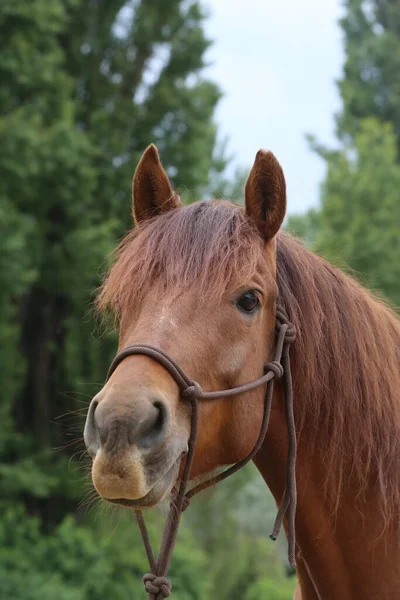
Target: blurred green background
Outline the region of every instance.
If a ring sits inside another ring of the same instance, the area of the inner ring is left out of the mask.
[[[178,0],[1,0],[0,5],[0,390],[0,598],[12,600],[81,600],[145,598],[140,581],[147,566],[132,514],[100,505],[92,492],[82,438],[84,415],[90,398],[99,388],[115,350],[115,337],[103,333],[91,314],[91,302],[113,248],[130,225],[130,182],[134,166],[148,142],[156,142],[169,175],[186,202],[213,196],[241,200],[245,170],[229,171],[230,159],[220,141],[214,115],[222,90],[204,74],[205,54],[210,43],[203,27],[208,14],[201,2]],[[327,169],[318,207],[287,220],[286,228],[305,239],[305,243],[395,303],[400,305],[400,5],[390,0],[346,0],[341,24],[345,49],[345,65],[339,85],[342,106],[337,118],[337,145],[333,151],[310,137],[311,146],[326,162]],[[170,573],[176,600],[290,600],[296,580],[287,567],[284,539],[273,545],[268,538],[276,507],[255,469],[251,467],[195,501],[184,518]],[[166,58],[157,78],[146,80],[145,68],[162,44]],[[165,515],[155,510],[148,521],[156,539]]]

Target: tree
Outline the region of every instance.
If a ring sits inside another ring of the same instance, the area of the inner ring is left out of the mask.
[[[345,5],[346,13],[341,22],[344,37],[346,56],[343,77],[338,84],[343,102],[343,108],[338,120],[338,133],[343,140],[347,135],[353,138],[360,126],[363,119],[373,117],[392,124],[394,133],[398,139],[397,145],[400,149],[400,4],[392,0],[346,0]]]
[[[350,265],[362,282],[372,289],[383,293],[394,302],[400,306],[400,296],[398,283],[400,276],[400,166],[397,161],[396,137],[389,124],[384,125],[373,119],[367,119],[362,122],[360,131],[356,134],[354,145],[346,146],[338,152],[329,152],[324,154],[328,162],[328,173],[322,188],[322,204],[319,220],[320,224],[314,247],[316,251],[322,253],[330,260],[340,265]]]
[[[11,203],[0,193],[0,346],[1,350],[0,371],[0,380],[6,392],[3,396],[0,406],[0,420],[2,424],[0,431],[0,454],[3,450],[13,429],[12,424],[13,400],[20,388],[19,383],[24,370],[24,366],[19,354],[18,341],[19,331],[17,310],[13,302],[13,297],[24,294],[35,275],[33,270],[29,266],[29,260],[25,253],[28,237],[31,232],[31,225],[28,219],[16,211]]]
[[[320,228],[320,209],[319,208],[312,208],[304,214],[299,214],[289,215],[285,227],[291,234],[304,240],[306,244],[312,247],[316,237]]]
[[[399,275],[400,202],[399,195],[400,103],[400,4],[391,0],[346,0],[346,13],[341,23],[344,34],[346,57],[343,76],[338,83],[344,106],[337,118],[338,150],[332,151],[320,145],[310,137],[311,146],[327,163],[327,177],[321,188],[321,208],[288,219],[288,229],[304,238],[313,248],[344,268],[349,265],[363,282],[399,304],[400,298],[396,281]]]
[[[30,510],[43,516],[49,527],[60,520],[82,494],[81,484],[64,483],[70,450],[58,452],[58,461],[48,449],[69,446],[71,432],[56,418],[75,407],[69,393],[78,387],[89,397],[102,381],[114,349],[114,339],[93,340],[94,324],[89,312],[93,289],[97,288],[103,261],[130,225],[130,185],[133,169],[143,148],[151,141],[158,143],[165,166],[177,187],[183,182],[191,190],[205,190],[210,169],[224,167],[215,154],[216,128],[212,115],[221,93],[217,86],[203,77],[204,55],[210,43],[203,31],[205,12],[198,1],[160,0],[89,2],[81,0],[4,0],[0,6],[0,169],[0,201],[2,262],[0,304],[1,357],[0,380],[4,393],[0,402],[2,421],[2,498],[23,498]]]
[[[16,600],[52,600],[56,597],[60,600],[94,600],[100,597],[108,597],[118,600],[124,600],[130,597],[146,597],[140,580],[148,568],[137,530],[129,513],[125,512],[116,519],[109,517],[98,521],[96,527],[88,526],[90,521],[79,528],[73,516],[68,516],[50,532],[43,536],[41,520],[31,516],[19,505],[4,511],[0,524],[0,591],[1,597]],[[171,574],[174,582],[174,595],[181,600],[203,600],[208,597],[210,585],[206,576],[208,560],[201,548],[197,548],[193,534],[187,529],[177,542]],[[113,527],[107,527],[110,520]],[[151,534],[155,530],[152,523]]]

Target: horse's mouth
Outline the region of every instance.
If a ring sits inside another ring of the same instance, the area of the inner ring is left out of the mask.
[[[182,453],[169,469],[156,483],[144,497],[135,500],[124,498],[109,498],[103,497],[104,500],[110,503],[137,510],[153,508],[164,500],[171,491],[175,484],[178,476],[182,457]]]

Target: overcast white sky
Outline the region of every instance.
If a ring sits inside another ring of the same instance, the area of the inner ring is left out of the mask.
[[[206,25],[207,33],[215,42],[208,55],[210,62],[209,74],[221,87],[225,95],[216,111],[221,133],[229,136],[229,149],[235,156],[236,164],[251,166],[258,148],[270,149],[276,154],[285,171],[288,188],[288,212],[301,212],[318,203],[319,185],[324,175],[324,163],[308,149],[305,133],[314,133],[321,142],[334,144],[334,114],[341,107],[335,81],[341,74],[343,59],[341,33],[338,23],[342,8],[339,0],[208,0],[211,16]]]

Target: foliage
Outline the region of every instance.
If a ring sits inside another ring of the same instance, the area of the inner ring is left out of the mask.
[[[25,600],[52,600],[56,597],[60,600],[96,600],[100,597],[111,597],[117,600],[124,600],[132,596],[132,587],[136,588],[146,568],[145,555],[141,550],[136,529],[126,515],[121,515],[115,526],[115,533],[108,531],[107,536],[97,527],[78,526],[72,516],[67,516],[52,532],[44,535],[41,529],[40,519],[28,515],[20,505],[5,512],[0,523],[0,593],[2,598]],[[196,575],[206,569],[206,558],[201,549],[196,549],[192,535],[187,530],[183,539],[178,542],[172,572],[175,596],[180,600],[202,600],[207,594],[209,585],[206,579],[201,579]],[[187,552],[189,546],[192,552]]]
[[[398,282],[400,273],[400,199],[399,195],[400,169],[400,5],[387,0],[346,0],[346,13],[341,22],[345,40],[346,58],[343,75],[339,87],[343,102],[343,110],[337,118],[339,149],[329,150],[310,137],[311,146],[327,162],[327,175],[321,190],[321,206],[304,214],[290,217],[287,226],[289,230],[304,238],[312,248],[343,268],[351,268],[364,284],[383,294],[395,304],[400,305]]]
[[[37,517],[29,515],[20,504],[4,511],[0,524],[0,595],[14,600],[37,600],[58,598],[62,600],[95,600],[104,596],[124,600],[132,595],[132,591],[141,590],[141,576],[149,569],[133,517],[126,510],[105,516],[86,517],[82,525],[74,517],[68,516],[49,532],[44,532],[41,520]],[[174,585],[174,596],[179,600],[212,600],[217,597],[222,599],[239,600],[245,597],[251,599],[258,591],[273,593],[272,598],[287,599],[286,591],[293,591],[293,581],[283,577],[282,564],[267,551],[267,540],[247,535],[231,529],[224,541],[224,549],[229,548],[224,560],[222,546],[215,554],[198,541],[197,531],[185,523],[179,534],[169,575]],[[147,517],[150,534],[153,539],[159,538],[162,518],[154,513]],[[222,512],[219,519],[224,532],[224,516]]]
[[[268,600],[292,600],[293,596],[293,586],[289,580],[282,578],[275,581],[267,578],[264,578],[257,581],[250,587],[248,592],[245,597],[245,600],[258,600],[261,598],[268,598]]]
[[[343,28],[346,56],[343,77],[339,83],[339,87],[343,102],[343,109],[338,120],[338,131],[342,138],[346,136],[352,137],[359,131],[362,120],[374,116],[381,122],[393,123],[393,129],[397,136],[400,129],[400,8],[398,3],[391,0],[345,0],[346,13],[340,24]]]
[[[7,391],[7,397],[3,397],[0,403],[0,418],[2,425],[0,432],[0,453],[12,428],[12,420],[13,398],[20,388],[20,378],[24,368],[23,362],[19,360],[18,343],[19,327],[17,310],[12,299],[16,295],[23,294],[35,275],[29,260],[24,251],[31,229],[31,225],[28,219],[17,212],[11,202],[0,193],[0,318],[1,322],[0,333],[0,347],[8,350],[1,353],[0,368],[0,379],[3,389]]]
[[[355,136],[354,143],[350,142],[337,151],[329,151],[320,147],[316,150],[327,160],[328,168],[327,176],[322,188],[320,209],[288,220],[288,229],[311,242],[312,248],[342,268],[350,266],[354,274],[361,279],[362,283],[375,290],[383,293],[396,304],[400,304],[398,283],[400,275],[400,166],[397,159],[396,138],[389,124],[383,124],[373,118],[362,121],[360,130]]]
[[[356,273],[368,287],[382,292],[400,306],[400,296],[398,283],[400,276],[400,166],[397,161],[396,138],[388,124],[384,125],[373,119],[367,119],[362,122],[360,131],[356,134],[354,147],[344,147],[341,151],[329,154],[328,175],[322,189],[322,209],[320,217],[320,228],[315,243],[316,250],[323,253],[330,261],[349,264]]]
[[[297,214],[289,215],[285,225],[287,230],[293,235],[303,239],[310,247],[314,242],[320,227],[320,210],[313,208],[308,210],[305,214]]]

